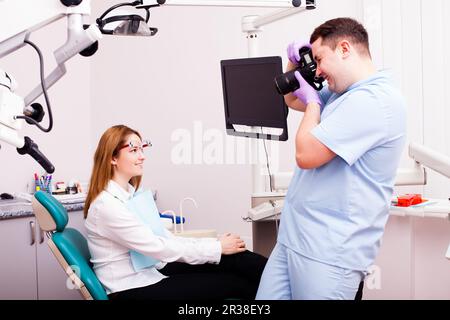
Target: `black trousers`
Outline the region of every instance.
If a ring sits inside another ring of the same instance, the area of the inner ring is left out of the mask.
[[[361,281],[359,285],[359,287],[355,297],[355,300],[359,301],[362,300],[363,294],[364,285],[364,281]]]
[[[258,288],[261,276],[268,258],[255,253],[247,251],[233,255],[222,255],[221,260],[219,264],[213,264],[191,265],[184,263],[175,262],[167,264],[160,272],[168,277],[155,284],[144,287],[131,289],[124,291],[111,294],[108,297],[113,300],[141,300],[145,299],[160,300],[221,300],[229,298],[234,299],[254,299]]]

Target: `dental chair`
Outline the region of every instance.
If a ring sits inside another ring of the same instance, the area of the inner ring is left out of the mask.
[[[87,242],[84,236],[77,230],[70,228],[66,228],[69,218],[67,211],[54,197],[47,193],[42,191],[38,191],[34,195],[32,202],[33,210],[41,228],[49,236],[48,244],[51,250],[71,281],[73,282],[85,300],[109,300],[106,292],[93,271]]]

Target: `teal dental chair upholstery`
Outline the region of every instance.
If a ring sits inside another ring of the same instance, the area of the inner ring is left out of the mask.
[[[55,198],[46,192],[39,191],[34,194],[32,204],[33,210],[36,217],[42,230],[45,231],[49,239],[47,243],[58,261],[68,276],[79,290],[84,298],[88,300],[108,300],[106,292],[93,271],[87,242],[84,236],[77,230],[70,228],[66,228],[69,218],[67,211]]]

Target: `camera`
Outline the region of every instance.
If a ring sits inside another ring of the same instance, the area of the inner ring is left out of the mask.
[[[323,84],[324,80],[322,77],[316,77],[317,65],[313,57],[312,50],[308,47],[304,46],[299,50],[300,56],[299,66],[295,69],[278,76],[274,79],[277,90],[279,94],[284,95],[295,91],[301,87],[298,81],[295,76],[295,71],[299,71],[303,78],[315,89],[319,91],[323,88]]]

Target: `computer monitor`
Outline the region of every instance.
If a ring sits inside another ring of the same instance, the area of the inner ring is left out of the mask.
[[[226,128],[228,134],[238,136],[262,139],[284,141],[288,140],[287,121],[288,109],[282,96],[277,92],[274,80],[275,77],[283,73],[282,68],[282,61],[281,57],[275,56],[270,57],[265,57],[225,60],[221,60],[221,68],[225,114]],[[244,131],[239,131],[243,126],[247,126]],[[249,130],[251,126],[253,129]]]

